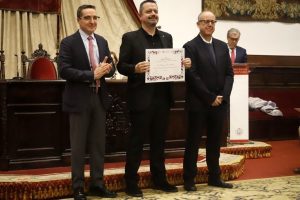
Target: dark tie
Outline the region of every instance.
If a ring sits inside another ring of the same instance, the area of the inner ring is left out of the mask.
[[[92,69],[93,72],[96,69],[97,65],[97,63],[95,57],[93,45],[93,38],[92,36],[88,36],[87,40],[88,39],[89,55],[90,62]],[[98,80],[100,79],[96,80],[96,93],[98,93],[98,89],[100,86],[100,80]]]
[[[212,43],[208,43],[207,46],[208,44],[208,48],[211,61],[214,66],[216,66],[216,59],[214,49]]]
[[[235,62],[235,54],[234,49],[231,49],[231,61],[233,65]]]

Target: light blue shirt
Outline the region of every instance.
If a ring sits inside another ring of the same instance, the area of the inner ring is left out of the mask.
[[[89,60],[90,62],[89,53],[89,48],[88,43],[89,43],[88,39],[89,35],[88,36],[85,32],[80,29],[79,28],[79,32],[84,44]],[[99,56],[99,52],[96,40],[94,36],[94,34],[92,34],[93,39],[92,41],[93,43],[94,55],[95,53],[94,58],[95,58],[97,63],[100,63]],[[91,66],[91,63],[90,64]]]

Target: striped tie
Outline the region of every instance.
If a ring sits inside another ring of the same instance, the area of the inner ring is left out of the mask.
[[[90,65],[91,63],[92,71],[94,71],[95,70],[97,66],[97,61],[96,63],[95,57],[93,45],[93,38],[92,36],[88,36],[87,40],[88,38],[89,53]],[[100,81],[98,78],[96,81],[96,93],[98,93],[98,89],[100,86]]]

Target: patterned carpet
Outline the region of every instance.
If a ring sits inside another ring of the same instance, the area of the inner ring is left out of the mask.
[[[225,189],[207,186],[207,184],[198,184],[197,187],[198,191],[194,192],[186,192],[181,185],[179,188],[179,193],[166,193],[151,189],[143,189],[144,196],[143,200],[267,200],[300,200],[300,176],[287,176],[285,177],[281,177],[262,179],[258,179],[238,181],[231,181],[234,185],[234,189]],[[123,192],[119,192],[117,199],[139,199],[137,198],[131,198]],[[95,200],[102,199],[104,198],[88,197],[88,200]]]
[[[35,199],[60,199],[63,197],[67,197],[72,195],[70,172],[64,172],[60,173],[51,173],[35,175],[29,174],[22,175],[13,173],[9,174],[5,173],[0,175],[0,199],[18,199],[22,200]],[[233,180],[239,177],[244,171],[245,158],[256,158],[269,157],[271,154],[272,147],[265,143],[255,142],[250,144],[238,145],[230,146],[226,148],[222,148],[220,157],[221,175],[224,180]],[[245,184],[242,185],[232,190],[226,191],[199,185],[199,191],[195,193],[190,193],[182,192],[174,194],[167,194],[145,189],[145,199],[216,199],[226,199],[231,194],[237,195],[236,191],[244,190]],[[123,167],[111,168],[106,168],[104,180],[105,184],[110,190],[117,191],[124,191],[125,186],[123,178],[124,174],[124,165]],[[167,162],[166,166],[167,170],[167,177],[170,183],[174,185],[183,185],[182,172],[182,161],[174,163]],[[197,164],[198,170],[195,182],[199,184],[207,182],[208,172],[205,160],[205,155],[206,153],[204,149],[199,149],[199,159]],[[148,163],[141,166],[139,170],[140,178],[139,186],[142,188],[151,188],[151,177]],[[89,171],[86,171],[86,189],[88,188],[89,176]],[[125,195],[121,193],[119,199],[127,199],[129,198]],[[235,199],[245,199],[236,197]],[[250,191],[256,190],[250,188]],[[261,193],[264,194],[263,190]]]

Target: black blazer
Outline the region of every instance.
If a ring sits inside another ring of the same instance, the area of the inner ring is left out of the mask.
[[[66,83],[65,88],[63,95],[63,110],[67,112],[79,112],[83,110],[87,104],[88,99],[90,94],[91,94],[89,85],[94,82],[93,74],[90,65],[87,52],[86,51],[81,37],[79,31],[65,38],[61,41],[59,54],[58,67],[61,78],[66,79]],[[99,51],[99,58],[101,62],[105,56],[108,56],[108,62],[113,62],[110,53],[107,41],[100,35],[94,34],[96,39]],[[100,80],[101,86],[99,90],[99,95],[105,109],[109,108],[112,100],[110,95],[108,94],[104,76]],[[113,68],[108,76],[112,76],[115,70],[114,65]]]
[[[186,101],[187,109],[193,111],[198,111],[206,108],[210,106],[216,98],[217,95],[222,95],[223,97],[224,103],[228,102],[232,88],[233,82],[233,71],[231,66],[231,62],[228,49],[227,44],[221,41],[214,38],[212,40],[214,50],[216,59],[216,65],[213,64],[209,58],[209,53],[207,49],[207,45],[202,39],[199,34],[192,40],[186,43],[184,46],[186,53],[186,57],[190,57],[192,61],[192,65],[190,69],[186,70]]]
[[[118,62],[117,68],[120,73],[128,77],[128,82],[127,86],[128,92],[128,105],[130,110],[140,111],[146,109],[150,104],[153,97],[154,91],[154,83],[145,83],[145,75],[143,72],[142,74],[134,73],[135,65],[140,62],[146,60],[145,55],[145,50],[149,48],[143,31],[144,30],[140,29],[132,32],[125,33],[122,38],[122,43],[120,47],[119,64]],[[172,36],[165,32],[157,30],[161,40],[163,48],[173,48]],[[165,83],[169,86],[169,91],[170,103],[172,102],[171,85],[170,83]]]
[[[247,56],[246,49],[245,49],[241,47],[237,46],[236,49],[236,54],[235,63],[246,63],[247,61]]]

